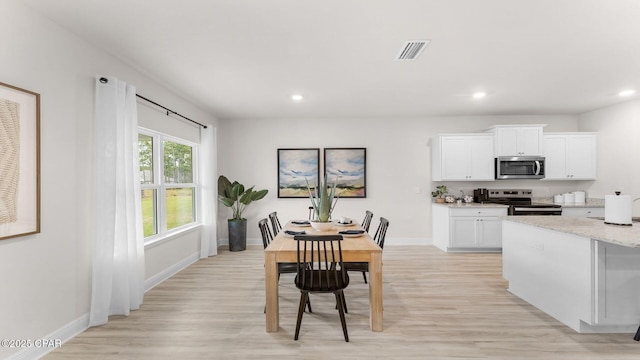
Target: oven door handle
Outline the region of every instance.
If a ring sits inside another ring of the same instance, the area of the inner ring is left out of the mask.
[[[557,211],[561,210],[561,208],[555,207],[536,208],[530,207],[522,207],[514,206],[514,211],[533,211],[538,212],[553,211]]]
[[[541,165],[540,166],[540,161],[536,160],[535,163],[536,168],[535,175],[540,175]]]

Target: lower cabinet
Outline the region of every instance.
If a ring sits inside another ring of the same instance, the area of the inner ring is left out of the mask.
[[[604,207],[563,207],[562,212],[562,216],[583,217],[604,217]]]
[[[509,291],[578,332],[587,333],[635,332],[640,322],[640,303],[638,299],[640,288],[640,248],[625,247],[572,234],[509,221],[503,221],[503,236],[504,242],[502,258],[504,279],[509,282]]]
[[[462,207],[434,204],[432,208],[433,241],[435,246],[445,251],[488,252],[500,252],[502,245],[502,217],[507,215],[507,207],[485,207],[479,206],[475,207],[467,205]]]

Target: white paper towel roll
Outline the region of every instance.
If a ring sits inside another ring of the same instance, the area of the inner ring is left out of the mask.
[[[619,225],[632,225],[632,198],[628,195],[605,195],[605,223]]]

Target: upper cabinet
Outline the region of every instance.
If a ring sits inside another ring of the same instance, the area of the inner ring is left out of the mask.
[[[544,135],[544,148],[546,180],[592,180],[596,179],[596,133],[548,133]]]
[[[546,125],[497,125],[487,130],[495,134],[495,156],[541,156],[543,153],[543,127]]]
[[[481,181],[494,180],[494,135],[481,134],[461,134],[439,135],[433,138],[432,145],[432,181]]]

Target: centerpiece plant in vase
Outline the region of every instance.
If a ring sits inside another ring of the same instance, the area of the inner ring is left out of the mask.
[[[315,188],[315,194],[311,187],[306,179],[309,196],[313,209],[314,217],[311,221],[311,225],[315,230],[322,231],[328,230],[332,227],[331,218],[332,211],[334,209],[338,199],[335,195],[336,184],[334,183],[329,186],[327,176],[325,175],[321,186]]]

